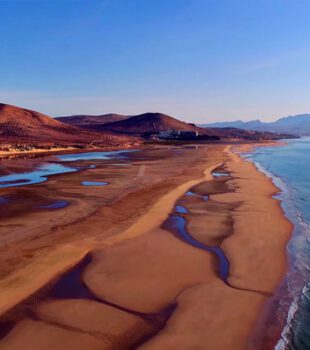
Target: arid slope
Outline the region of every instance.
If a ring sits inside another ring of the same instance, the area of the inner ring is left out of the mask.
[[[43,145],[74,145],[78,144],[82,146],[88,144],[99,143],[103,145],[115,145],[130,141],[129,137],[119,136],[115,136],[108,132],[100,134],[82,129],[74,126],[65,124],[39,112],[34,111],[6,104],[0,103],[0,143],[11,145],[17,144],[32,145],[42,144]]]
[[[122,115],[110,113],[111,114],[99,115],[81,115],[63,116],[55,118],[57,120],[63,123],[80,127],[87,129],[94,130],[105,124],[120,121],[129,118],[129,116]]]

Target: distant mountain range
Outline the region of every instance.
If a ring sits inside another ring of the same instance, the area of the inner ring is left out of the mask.
[[[91,128],[98,131],[107,130],[118,133],[135,134],[142,134],[144,135],[156,133],[167,130],[171,129],[175,130],[188,131],[192,131],[197,129],[197,127],[167,115],[160,113],[152,113],[148,112],[140,115],[132,116],[122,116],[116,115],[119,120],[108,123],[100,124],[93,124]],[[205,129],[204,132],[208,132],[209,131]]]
[[[162,131],[172,130],[177,131],[195,131],[193,140],[235,140],[272,140],[281,138],[286,136],[263,131],[251,131],[233,127],[218,128],[212,127],[201,127],[177,119],[162,113],[146,113],[134,116],[111,114],[97,116],[83,115],[53,118],[38,112],[6,104],[0,103],[0,149],[24,149],[60,147],[71,147],[88,148],[96,146],[101,148],[110,147],[119,147],[126,148],[132,145],[137,145],[146,140],[158,140],[158,134]]]
[[[194,124],[181,121],[175,118],[162,113],[153,113],[149,112],[134,116],[114,114],[110,114],[95,116],[88,115],[61,117],[57,118],[58,121],[98,132],[112,132],[116,134],[130,135],[145,138],[158,133],[161,131],[171,130],[188,131],[196,131],[206,139],[214,140],[227,139],[263,140],[276,139],[280,138],[279,136],[268,132],[251,131],[235,128],[226,128],[222,129],[214,128],[203,128]]]
[[[98,131],[107,130],[113,131],[118,133],[135,134],[149,134],[170,129],[181,130],[195,130],[197,127],[181,121],[177,119],[161,113],[151,113],[149,112],[138,115],[128,116],[130,115],[108,114],[95,116],[91,115],[77,115],[65,117],[56,117],[57,120],[67,124],[84,128],[90,130],[94,130]]]
[[[200,125],[201,127],[214,128],[225,128],[230,127],[246,130],[264,131],[276,133],[284,133],[299,136],[303,136],[310,135],[310,114],[302,114],[298,115],[285,117],[279,119],[274,122],[266,123],[256,120],[245,122],[241,121],[241,120],[229,122],[221,122],[205,124]]]

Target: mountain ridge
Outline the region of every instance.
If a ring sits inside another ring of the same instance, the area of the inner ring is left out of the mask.
[[[129,138],[112,135],[108,132],[99,134],[82,129],[75,126],[65,124],[53,118],[39,112],[24,108],[2,103],[0,103],[0,144],[9,143],[14,144],[18,143],[31,144],[46,144],[51,145],[55,144],[68,145],[76,144],[85,145],[92,143],[95,138],[104,145],[112,145],[122,143]]]
[[[241,129],[246,130],[264,131],[276,133],[285,133],[294,135],[299,136],[310,136],[310,114],[304,113],[306,114],[291,115],[284,117],[282,117],[273,122],[263,122],[258,119],[245,122],[240,120],[228,122],[220,122],[212,123],[200,124],[201,127],[205,127],[209,128],[211,127],[215,128],[232,127],[237,127]]]
[[[193,131],[198,132],[199,136],[206,140],[233,139],[245,139],[249,140],[270,139],[275,139],[276,135],[269,133],[262,132],[264,133],[243,130],[235,128],[230,128],[221,130],[214,128],[202,128],[192,123],[187,123],[160,112],[148,112],[134,116],[129,116],[128,118],[110,123],[106,123],[102,125],[95,124],[91,127],[98,132],[101,131],[109,131],[114,133],[138,136],[147,138],[162,131],[172,130],[185,131]]]
[[[125,132],[130,134],[141,133],[149,134],[167,130],[172,129],[180,130],[185,131],[193,131],[200,128],[197,127],[160,112],[147,112],[142,114],[130,117],[121,121],[117,121],[103,125],[103,129],[110,130],[116,132]]]
[[[131,116],[122,115],[114,113],[108,113],[110,114],[96,115],[88,115],[84,114],[82,115],[78,115],[62,116],[54,118],[56,120],[66,124],[81,127],[88,129],[88,128],[92,129],[94,125],[104,125],[104,124],[123,120],[128,118]]]
[[[219,129],[215,128],[202,128],[191,123],[187,123],[165,114],[157,112],[149,112],[134,116],[124,116],[116,114],[111,114],[99,116],[89,116],[77,117],[79,122],[88,124],[86,128],[79,125],[70,125],[70,119],[65,123],[36,111],[2,103],[0,103],[0,145],[9,149],[19,145],[23,148],[27,147],[34,148],[38,148],[42,146],[46,148],[63,147],[93,148],[120,147],[127,148],[145,141],[161,141],[160,132],[163,131],[173,130],[179,132],[185,131],[188,133],[183,134],[184,140],[200,141],[205,140],[269,140],[280,139],[279,135],[264,132],[250,131],[234,128]],[[115,121],[108,123],[102,123],[102,119]],[[78,121],[73,120],[74,124]]]

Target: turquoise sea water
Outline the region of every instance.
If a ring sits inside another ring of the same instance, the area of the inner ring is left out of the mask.
[[[256,163],[257,167],[271,177],[276,185],[281,188],[282,192],[279,196],[282,201],[282,206],[287,216],[294,224],[294,232],[288,247],[289,269],[285,281],[287,294],[283,300],[279,302],[279,308],[283,307],[286,312],[278,315],[275,317],[285,317],[283,329],[281,338],[276,346],[277,350],[310,350],[310,138],[304,138],[287,141],[287,145],[280,147],[267,147],[259,148],[252,154],[247,156]]]

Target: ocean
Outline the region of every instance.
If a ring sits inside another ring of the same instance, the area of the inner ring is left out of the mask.
[[[310,350],[310,138],[300,138],[302,139],[287,140],[285,146],[281,147],[259,147],[252,153],[244,156],[255,162],[256,166],[267,175],[272,178],[274,183],[281,189],[281,193],[277,196],[281,200],[281,204],[286,215],[294,223],[294,231],[287,248],[289,264],[288,272],[284,281],[286,293],[282,296],[283,300],[278,301],[279,306],[275,321],[283,325],[282,334],[275,348],[277,350]]]

